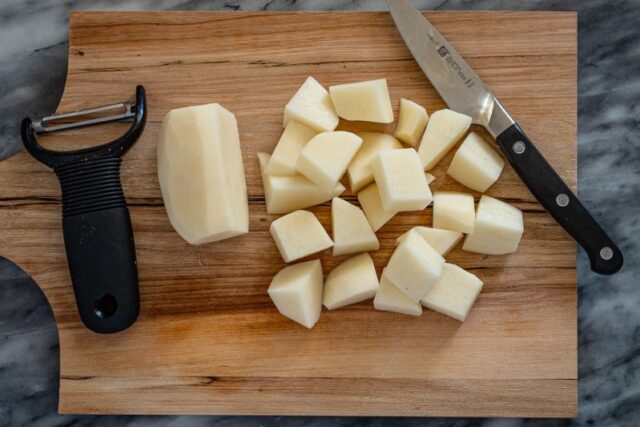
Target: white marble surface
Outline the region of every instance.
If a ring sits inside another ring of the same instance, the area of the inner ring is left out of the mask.
[[[579,416],[574,420],[462,419],[407,419],[284,417],[124,417],[61,416],[56,414],[58,379],[58,346],[56,328],[48,305],[35,284],[8,261],[0,259],[0,426],[36,425],[125,426],[151,425],[192,426],[211,425],[288,426],[362,425],[383,426],[394,424],[412,426],[424,425],[543,426],[565,425],[636,426],[640,424],[640,270],[639,266],[640,206],[640,5],[637,0],[523,0],[510,2],[497,0],[434,0],[414,2],[422,9],[498,9],[579,10],[579,195],[619,244],[626,256],[626,265],[617,276],[603,277],[590,273],[585,253],[579,253]],[[120,1],[2,0],[0,9],[0,158],[8,157],[21,148],[18,132],[19,121],[24,115],[39,116],[53,111],[62,92],[65,78],[68,16],[69,10],[88,9],[318,10],[385,10],[383,1],[222,1],[136,0]]]

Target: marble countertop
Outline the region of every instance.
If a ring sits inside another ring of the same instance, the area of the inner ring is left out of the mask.
[[[620,273],[609,278],[590,273],[586,255],[580,250],[578,258],[579,308],[579,416],[573,420],[467,419],[403,419],[296,417],[237,417],[61,416],[56,413],[59,364],[58,339],[54,320],[46,300],[36,285],[9,261],[0,257],[0,426],[49,425],[133,426],[144,425],[198,426],[203,425],[291,426],[306,425],[427,425],[546,426],[561,425],[631,426],[640,423],[640,198],[640,32],[640,11],[637,0],[531,0],[510,2],[497,0],[428,0],[414,2],[420,9],[479,9],[578,10],[579,17],[579,196],[625,253],[626,265]],[[70,10],[102,9],[277,10],[386,10],[384,1],[315,0],[311,1],[252,0],[248,1],[127,0],[86,2],[62,0],[2,0],[0,8],[0,159],[8,157],[21,149],[17,124],[24,115],[41,116],[54,110],[62,93],[66,70],[68,15]]]

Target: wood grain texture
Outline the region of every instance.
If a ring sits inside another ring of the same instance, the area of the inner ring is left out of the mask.
[[[445,106],[412,59],[387,13],[155,13],[84,12],[71,14],[69,72],[59,111],[67,111],[130,98],[137,83],[146,85],[150,118],[143,137],[125,158],[122,173],[137,242],[142,307],[139,321],[126,332],[108,336],[94,334],[83,328],[76,311],[68,275],[61,232],[59,187],[54,175],[23,152],[0,164],[0,243],[3,255],[20,265],[44,290],[59,324],[61,353],[60,411],[67,413],[154,413],[392,415],[569,417],[576,415],[577,358],[575,245],[544,211],[508,166],[490,192],[525,211],[525,235],[517,253],[506,256],[484,256],[455,249],[447,259],[476,273],[486,284],[465,324],[428,310],[419,319],[374,310],[370,301],[324,314],[311,332],[277,314],[266,293],[270,278],[284,265],[267,230],[275,216],[266,215],[256,152],[273,150],[281,131],[283,107],[308,74],[326,85],[376,78],[387,78],[396,114],[400,96],[410,98],[433,111]],[[574,190],[576,181],[576,15],[572,13],[526,12],[440,12],[427,14],[493,90]],[[250,234],[214,244],[190,246],[172,230],[165,213],[156,178],[156,143],[160,122],[171,108],[217,101],[237,114],[250,199]],[[413,225],[431,225],[431,209],[398,215],[378,232],[382,250],[372,254],[379,273],[385,264],[398,236]],[[46,144],[59,150],[88,145],[119,135],[125,123],[70,132],[48,138]],[[445,175],[451,153],[435,168],[433,189],[464,189]],[[324,205],[311,209],[330,230],[330,206]],[[346,257],[331,258],[329,249],[321,257],[325,274]],[[364,129],[363,123],[341,123],[343,129]],[[392,132],[394,125],[365,126]]]

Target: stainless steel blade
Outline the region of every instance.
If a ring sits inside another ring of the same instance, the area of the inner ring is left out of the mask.
[[[453,110],[471,116],[474,123],[483,126],[494,138],[512,125],[514,121],[475,72],[431,23],[413,6],[409,0],[386,0],[392,17],[404,41],[418,64],[447,105]]]

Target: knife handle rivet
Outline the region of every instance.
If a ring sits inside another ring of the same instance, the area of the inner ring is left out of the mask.
[[[563,193],[560,194],[556,196],[556,204],[561,207],[566,207],[569,203],[569,198],[567,194]]]
[[[600,249],[600,257],[604,260],[608,260],[612,259],[613,255],[613,251],[610,247],[606,246]]]
[[[526,147],[524,143],[524,142],[518,140],[518,141],[515,142],[512,147],[513,151],[517,154],[521,154],[525,152]]]

